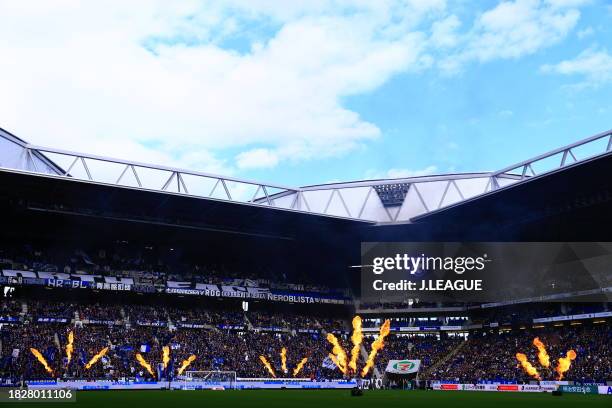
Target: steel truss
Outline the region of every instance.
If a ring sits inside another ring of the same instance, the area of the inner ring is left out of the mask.
[[[375,180],[319,185],[297,188],[165,166],[149,164],[28,144],[16,138],[10,139],[4,132],[0,135],[23,147],[23,156],[19,170],[50,175],[49,166],[40,169],[41,159],[59,165],[51,176],[82,180],[98,183],[186,195],[202,198],[233,202],[381,223],[406,222],[415,217],[519,183],[525,182],[549,173],[567,168],[583,161],[597,157],[612,154],[612,129],[494,172],[414,177],[389,180]],[[408,189],[402,204],[390,206],[382,203],[376,191],[376,187],[399,185]]]

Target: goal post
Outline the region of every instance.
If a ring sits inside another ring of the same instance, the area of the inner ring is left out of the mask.
[[[182,377],[183,385],[182,389],[188,390],[199,389],[231,389],[235,388],[236,382],[236,371],[186,371]]]

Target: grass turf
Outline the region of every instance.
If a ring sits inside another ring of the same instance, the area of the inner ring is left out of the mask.
[[[292,408],[297,407],[319,408],[366,407],[372,408],[385,407],[426,407],[430,408],[443,407],[495,408],[514,407],[528,408],[597,407],[611,407],[612,397],[603,395],[564,394],[560,397],[554,397],[549,393],[522,393],[427,391],[366,391],[362,397],[350,397],[350,390],[271,390],[195,391],[78,391],[76,403],[28,403],[22,402],[13,405],[20,407],[29,406],[40,407],[96,407],[166,408],[219,407],[233,408],[238,407]]]

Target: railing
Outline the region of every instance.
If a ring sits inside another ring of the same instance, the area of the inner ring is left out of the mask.
[[[240,203],[381,223],[409,222],[421,216],[511,185],[527,181],[544,174],[568,167],[594,157],[612,153],[612,129],[494,172],[414,177],[391,180],[371,180],[312,186],[297,188],[165,166],[155,165],[33,145],[14,139],[24,150],[23,163],[26,170],[37,172],[46,172],[37,166],[49,164],[34,159],[48,159],[58,165],[60,176],[113,185],[167,192]],[[403,202],[395,206],[384,204],[376,191],[383,186],[403,184],[407,184]]]
[[[295,209],[295,204],[298,200],[300,189],[280,185],[212,174],[203,172],[112,158],[32,145],[25,145],[26,156],[31,159],[26,161],[34,171],[38,171],[35,161],[31,160],[33,152],[40,152],[60,166],[63,171],[61,176],[120,186],[128,186],[159,191],[172,192],[206,198],[211,198],[229,201],[289,209]],[[297,193],[293,205],[279,207],[272,196],[280,193]]]
[[[508,175],[519,175],[521,180],[544,174],[590,158],[598,156],[612,151],[612,130],[609,130],[566,146],[551,151],[492,173],[490,181],[492,190],[499,188],[498,177]]]

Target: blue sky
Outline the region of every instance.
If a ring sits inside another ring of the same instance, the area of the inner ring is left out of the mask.
[[[291,185],[305,185],[332,181],[497,169],[612,127],[612,3],[606,0],[424,1],[413,0],[284,2],[267,0],[239,1],[111,2],[103,6],[63,0],[41,4],[0,0],[0,12],[9,23],[0,27],[0,51],[11,64],[0,66],[1,126],[37,144],[196,169]]]

